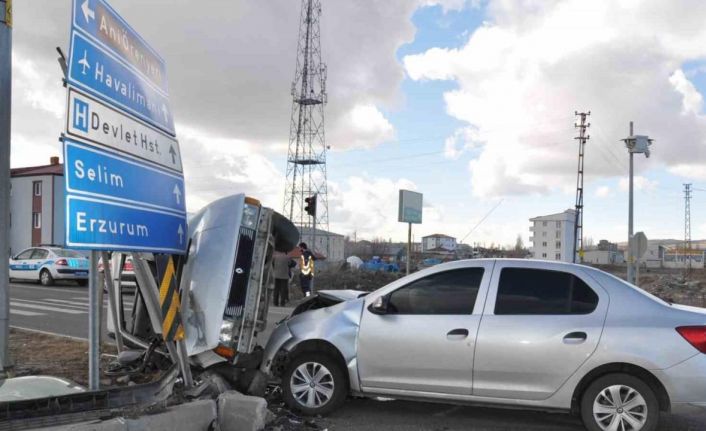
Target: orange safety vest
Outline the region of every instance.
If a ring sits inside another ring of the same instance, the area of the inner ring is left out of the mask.
[[[304,254],[302,254],[301,257],[300,268],[302,275],[309,275],[314,276],[314,261],[313,257],[308,257],[310,258],[306,259]]]

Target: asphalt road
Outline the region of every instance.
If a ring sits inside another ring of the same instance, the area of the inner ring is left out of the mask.
[[[348,401],[345,406],[328,417],[316,421],[321,429],[327,428],[338,431],[371,431],[375,430],[398,431],[447,431],[454,430],[475,431],[498,430],[509,431],[576,431],[585,430],[579,418],[566,414],[449,405],[443,404],[400,401],[380,401],[369,399],[354,399]],[[660,422],[658,431],[706,431],[706,412],[676,415],[665,415]]]
[[[69,281],[52,287],[44,287],[35,283],[25,282],[12,282],[10,286],[10,323],[12,327],[41,331],[53,334],[85,339],[88,335],[88,294],[87,287],[79,287]],[[268,325],[266,330],[258,336],[258,341],[264,345],[275,324],[291,312],[291,308],[270,307],[268,317]],[[106,297],[104,301],[103,324],[103,331],[105,331],[108,302]]]
[[[320,429],[361,431],[376,430],[444,431],[449,430],[544,430],[548,431],[569,430],[583,430],[580,419],[569,415],[527,411],[509,410],[390,400],[352,399],[329,417],[315,420]],[[44,287],[29,283],[11,283],[10,288],[10,322],[11,326],[86,339],[88,320],[88,301],[87,288],[69,284],[51,287]],[[706,430],[706,412],[675,415],[667,415],[661,422],[659,431],[687,431]],[[268,328],[258,339],[264,345],[275,323],[287,315],[292,309],[271,307],[268,317]]]

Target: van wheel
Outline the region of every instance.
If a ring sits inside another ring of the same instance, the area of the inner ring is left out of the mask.
[[[343,369],[334,359],[327,355],[318,353],[304,353],[292,359],[287,366],[282,377],[282,389],[285,403],[291,408],[309,416],[320,415],[325,415],[333,411],[342,405],[348,394],[348,383]]]
[[[581,415],[584,424],[589,431],[607,431],[611,430],[630,431],[653,431],[657,429],[659,418],[659,406],[657,398],[653,390],[644,382],[638,378],[628,374],[616,373],[603,376],[591,383],[582,396],[581,405]]]
[[[54,284],[54,280],[49,270],[45,269],[43,269],[40,273],[40,283],[44,286],[50,286]]]

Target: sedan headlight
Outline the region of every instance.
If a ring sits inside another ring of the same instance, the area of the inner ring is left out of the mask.
[[[243,210],[241,225],[244,227],[252,229],[256,229],[257,223],[258,221],[259,207],[251,204],[246,203]]]

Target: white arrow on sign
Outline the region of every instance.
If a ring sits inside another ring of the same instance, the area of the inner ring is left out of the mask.
[[[81,8],[86,22],[87,23],[89,22],[89,18],[94,19],[95,19],[95,14],[93,10],[89,8],[89,0],[85,0],[82,4]]]
[[[178,184],[175,184],[173,191],[177,204],[180,204],[180,198],[182,193],[178,186]]]
[[[183,242],[184,231],[181,224],[180,224],[177,232],[179,236],[179,241],[181,245]]]

